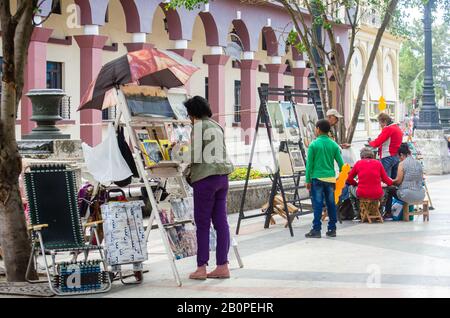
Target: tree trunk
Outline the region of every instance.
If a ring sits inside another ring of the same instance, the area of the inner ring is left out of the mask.
[[[339,93],[338,106],[338,110],[342,116],[345,116],[339,121],[338,130],[339,130],[338,135],[339,136],[338,141],[340,144],[345,143],[346,129],[345,120],[346,116],[345,107],[345,96],[346,84],[346,80],[343,80],[343,83],[341,83],[337,82],[337,85]]]
[[[391,0],[387,7],[385,16],[381,25],[377,32],[376,36],[364,74],[359,87],[358,95],[354,111],[352,118],[351,123],[348,130],[346,139],[347,143],[351,143],[353,139],[362,105],[362,101],[365,90],[370,73],[382,38],[385,30],[391,19],[392,12],[394,12],[398,2],[398,0]]]
[[[26,269],[31,250],[30,240],[27,233],[25,217],[18,182],[21,171],[21,159],[15,139],[15,115],[16,95],[15,84],[2,82],[2,89],[0,131],[0,243],[2,247],[7,279],[10,282],[21,282],[25,281],[25,277]],[[14,118],[13,125],[11,125],[10,117]]]

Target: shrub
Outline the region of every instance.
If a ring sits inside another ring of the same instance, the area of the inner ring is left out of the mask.
[[[246,168],[236,168],[234,172],[230,174],[229,179],[231,181],[238,181],[245,180],[246,178],[248,169]],[[251,169],[250,174],[250,180],[260,179],[268,177],[268,174],[263,173],[257,170]]]

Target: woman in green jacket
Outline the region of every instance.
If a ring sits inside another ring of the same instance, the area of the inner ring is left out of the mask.
[[[191,148],[191,163],[189,179],[194,191],[194,215],[197,231],[197,243],[198,247],[197,258],[198,269],[190,275],[190,279],[223,278],[230,278],[230,273],[228,267],[228,253],[230,245],[230,233],[227,218],[228,175],[233,172],[234,168],[227,156],[223,129],[218,123],[211,119],[212,113],[208,101],[200,96],[196,96],[184,103],[193,125]],[[217,268],[208,274],[206,270],[209,259],[209,242],[211,221],[217,233],[216,262]]]

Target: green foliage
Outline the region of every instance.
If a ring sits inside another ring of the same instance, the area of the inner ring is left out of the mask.
[[[209,2],[209,0],[171,0],[171,2],[166,4],[166,9],[172,8],[173,9],[177,8],[184,7],[189,10],[197,9],[201,7],[202,4],[205,4]]]
[[[248,169],[246,168],[237,168],[231,175],[230,173],[229,180],[232,181],[240,181],[245,180],[247,175]],[[250,172],[250,180],[260,179],[268,177],[268,174],[263,173],[259,171],[252,169]]]
[[[410,105],[412,101],[414,93],[414,80],[421,71],[424,70],[424,44],[423,25],[422,21],[416,20],[408,25],[409,32],[409,36],[403,44],[400,53],[399,68],[400,66],[400,79],[399,83],[400,91],[400,100]],[[448,69],[440,69],[438,65],[450,66],[450,48],[448,41],[450,31],[449,24],[445,22],[442,25],[433,25],[433,70],[435,83],[435,89],[437,100],[442,99],[444,92],[443,85],[449,86],[446,76]],[[416,81],[416,98],[421,98],[423,87],[423,74],[421,74]]]

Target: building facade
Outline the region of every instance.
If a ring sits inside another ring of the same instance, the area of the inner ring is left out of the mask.
[[[30,46],[25,78],[24,93],[33,88],[62,88],[67,94],[61,107],[61,114],[64,120],[59,123],[60,128],[75,139],[81,139],[92,146],[102,141],[102,132],[115,115],[114,108],[103,112],[91,110],[77,112],[81,97],[104,64],[131,51],[152,47],[171,50],[190,60],[201,68],[193,76],[186,87],[190,95],[201,95],[209,99],[216,120],[226,127],[227,138],[232,146],[231,152],[237,164],[245,164],[256,121],[259,99],[256,88],[265,84],[271,87],[291,87],[299,89],[308,89],[308,76],[310,72],[307,59],[286,44],[287,34],[292,28],[291,17],[277,4],[254,5],[244,4],[239,0],[216,0],[193,11],[182,9],[166,11],[164,3],[158,0],[43,0],[40,13],[44,18],[55,4],[57,9],[41,26],[35,29]],[[376,112],[376,102],[383,93],[393,111],[397,112],[398,98],[398,41],[386,34],[383,39],[373,72],[366,91],[366,103],[361,116],[360,130],[363,135],[370,131],[370,120]],[[346,114],[351,114],[360,80],[377,29],[367,24],[358,34],[356,55],[353,60],[346,99]],[[18,115],[16,132],[18,137],[29,133],[35,126],[29,119],[31,115],[31,103],[27,97],[23,97]],[[348,53],[348,28],[337,25],[335,31],[345,58]],[[267,144],[262,143],[256,151],[267,152]],[[305,14],[305,20],[310,23],[310,17]]]
[[[379,46],[364,94],[363,103],[360,113],[356,136],[360,138],[375,136],[379,130],[377,116],[380,112],[379,107],[379,100],[382,95],[386,101],[388,107],[384,112],[389,113],[396,121],[400,121],[404,113],[403,105],[399,102],[399,55],[401,43],[401,39],[396,37],[385,31]],[[349,85],[350,95],[349,101],[352,114],[355,106],[359,88],[372,48],[380,23],[379,18],[373,15],[366,15],[361,20],[361,27],[355,38],[355,51],[352,60],[350,71],[350,77],[351,85]]]

